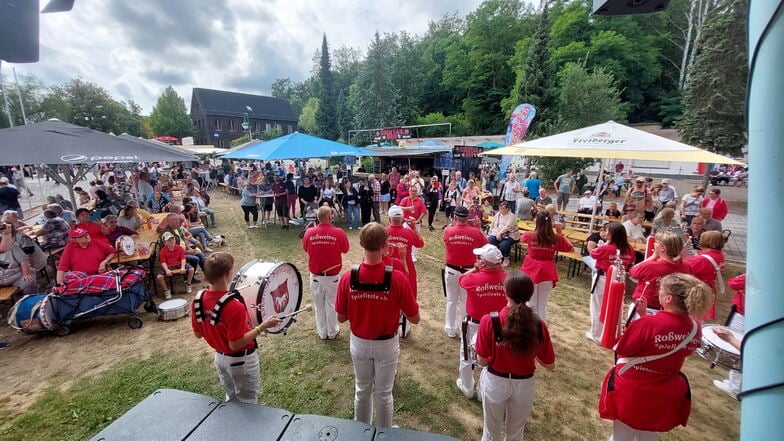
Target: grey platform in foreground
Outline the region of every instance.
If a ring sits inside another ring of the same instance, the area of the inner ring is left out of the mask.
[[[316,415],[296,415],[284,410],[257,405],[231,402],[221,402],[211,397],[194,393],[170,389],[160,389],[146,398],[91,439],[96,441],[133,440],[181,441],[186,440],[220,440],[224,439],[273,441],[298,440],[360,441],[393,440],[451,441],[457,438],[397,428],[377,428],[360,422]]]

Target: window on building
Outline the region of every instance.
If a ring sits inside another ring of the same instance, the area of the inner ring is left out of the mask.
[[[290,124],[289,123],[287,133],[290,134],[293,132],[293,126]]]
[[[219,141],[219,148],[225,148],[224,141],[225,140],[221,139]]]
[[[265,131],[269,131],[271,129],[271,125],[270,123],[266,123],[265,126]]]
[[[222,125],[220,120],[219,119],[215,119],[215,129],[218,130],[222,130]]]
[[[236,130],[235,121],[233,120],[229,120],[229,130],[232,131]]]
[[[261,132],[261,123],[257,121],[257,122],[254,123],[254,131],[257,132]]]

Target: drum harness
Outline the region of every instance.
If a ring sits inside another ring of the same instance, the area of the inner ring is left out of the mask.
[[[387,264],[384,269],[384,280],[380,283],[368,283],[360,282],[358,278],[360,266],[358,263],[351,266],[350,287],[351,291],[359,291],[382,292],[388,293],[390,290],[393,271],[393,267]],[[388,340],[394,337],[396,333],[380,335],[372,340]]]
[[[209,323],[212,327],[220,323],[221,318],[221,314],[225,306],[233,299],[240,301],[246,307],[244,299],[240,293],[235,289],[224,294],[216,303],[210,312]],[[202,323],[205,318],[205,313],[202,298],[207,289],[203,289],[198,291],[193,301],[194,311],[194,318],[198,323]],[[231,354],[221,354],[229,356],[243,356],[253,352],[259,346],[254,338],[254,348],[252,349],[241,351]]]

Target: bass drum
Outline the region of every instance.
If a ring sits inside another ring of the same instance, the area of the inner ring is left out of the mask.
[[[244,299],[252,327],[258,326],[265,318],[271,315],[283,315],[299,310],[302,298],[302,281],[300,273],[294,265],[283,262],[268,262],[260,260],[252,260],[242,266],[235,276],[229,290],[237,290]],[[267,330],[271,333],[282,333],[293,323],[295,316],[285,317],[276,327]]]

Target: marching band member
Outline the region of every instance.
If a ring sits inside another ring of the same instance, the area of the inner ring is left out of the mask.
[[[649,308],[659,309],[663,306],[658,301],[659,279],[669,274],[678,273],[692,274],[689,266],[683,262],[681,252],[683,248],[682,237],[669,232],[660,232],[655,235],[654,253],[645,260],[634,266],[630,270],[630,276],[636,280],[637,284],[632,296],[635,300],[645,296]]]
[[[248,314],[242,297],[227,291],[233,277],[234,258],[228,253],[217,252],[209,256],[205,265],[205,277],[210,284],[209,288],[198,293],[191,306],[191,325],[196,338],[203,338],[215,351],[215,365],[220,383],[226,394],[226,401],[236,401],[257,404],[260,387],[260,374],[256,338],[265,330],[276,326],[282,321],[273,314],[255,328],[250,327]],[[208,315],[218,303],[222,304],[212,316]]]
[[[706,315],[703,319],[711,320],[715,319],[715,308],[717,295],[724,293],[725,287],[722,272],[724,267],[725,257],[722,251],[724,244],[724,239],[720,231],[706,231],[701,234],[700,243],[701,250],[696,255],[686,260],[686,264],[690,267],[690,273],[708,285],[712,290],[714,294],[712,304]]]
[[[666,432],[679,425],[686,425],[691,409],[691,402],[689,384],[681,369],[686,358],[701,345],[700,323],[692,317],[701,317],[710,306],[711,294],[710,288],[691,275],[676,273],[665,276],[660,282],[656,297],[663,310],[655,314],[647,314],[647,295],[640,297],[635,301],[637,312],[641,318],[632,322],[621,336],[615,348],[617,362],[606,376],[603,385],[599,408],[601,418],[613,420],[613,431],[609,441],[637,441],[658,440],[658,432]]]
[[[335,310],[335,300],[337,293],[337,286],[342,265],[342,255],[349,251],[349,242],[345,232],[342,229],[332,226],[333,212],[329,206],[322,206],[317,210],[318,225],[305,231],[302,241],[303,248],[308,255],[308,266],[310,274],[310,285],[316,321],[316,332],[322,340],[335,338],[340,331]]]
[[[457,207],[454,211],[454,225],[446,228],[443,234],[443,239],[445,246],[445,266],[443,274],[443,283],[446,299],[446,309],[444,330],[450,338],[456,338],[458,329],[456,322],[462,319],[465,315],[466,291],[460,286],[459,281],[462,274],[474,267],[475,259],[472,251],[487,244],[487,240],[481,230],[467,224],[468,210],[464,207]]]
[[[417,296],[417,273],[412,254],[412,248],[416,247],[420,248],[424,246],[424,242],[418,231],[412,227],[408,228],[405,227],[403,217],[403,209],[399,206],[394,206],[390,208],[388,213],[390,224],[387,228],[388,238],[388,242],[390,246],[405,250],[405,255],[398,256],[404,264],[407,270],[408,277],[415,300]]]
[[[533,311],[526,304],[534,292],[534,284],[526,274],[513,270],[504,282],[507,303],[496,318],[486,314],[480,322],[476,344],[477,362],[486,368],[481,372],[480,385],[484,418],[483,441],[501,440],[502,427],[508,440],[518,440],[523,438],[524,427],[532,409],[535,396],[534,372],[536,361],[548,370],[554,370],[555,355],[546,324],[537,318]]]
[[[557,224],[554,232],[552,223],[548,212],[542,211],[536,215],[535,231],[527,233],[521,238],[521,242],[528,244],[528,251],[520,269],[534,281],[534,292],[527,304],[541,320],[547,320],[547,304],[550,293],[555,286],[559,279],[554,259],[554,255],[558,252],[570,252],[574,249],[572,245],[563,235],[563,224]]]
[[[364,249],[364,259],[361,263],[342,275],[339,283],[335,307],[339,323],[349,321],[351,330],[350,349],[355,375],[355,397],[354,402],[355,420],[372,425],[372,414],[375,409],[375,425],[379,427],[391,427],[394,408],[392,392],[396,374],[399,352],[399,339],[397,331],[401,311],[412,324],[420,323],[419,308],[404,274],[383,263],[383,255],[388,236],[384,227],[377,223],[369,223],[360,230],[360,246]]]
[[[635,253],[633,248],[629,245],[625,227],[621,224],[614,221],[605,225],[607,232],[607,242],[603,245],[596,247],[590,254],[595,261],[596,270],[593,275],[590,303],[591,329],[586,333],[587,337],[597,343],[601,341],[603,327],[600,318],[606,275],[612,263],[616,259],[619,251],[626,269],[635,262]]]
[[[480,321],[485,315],[495,311],[500,311],[506,304],[506,297],[504,284],[507,274],[501,266],[503,258],[500,250],[495,245],[487,244],[480,248],[474,249],[473,253],[477,260],[474,268],[463,274],[459,280],[459,284],[467,292],[466,305],[466,313],[460,350],[459,376],[456,382],[458,389],[469,399],[474,397],[475,383],[473,372],[473,361],[468,358],[467,349],[477,331]]]
[[[419,197],[420,191],[417,186],[412,184],[409,189],[409,196],[402,199],[399,205],[404,213],[405,222],[408,224],[411,229],[415,229],[419,235],[420,230],[421,220],[427,212],[426,206],[421,198]],[[411,251],[412,253],[412,261],[416,263],[418,250],[422,246],[414,246]]]

